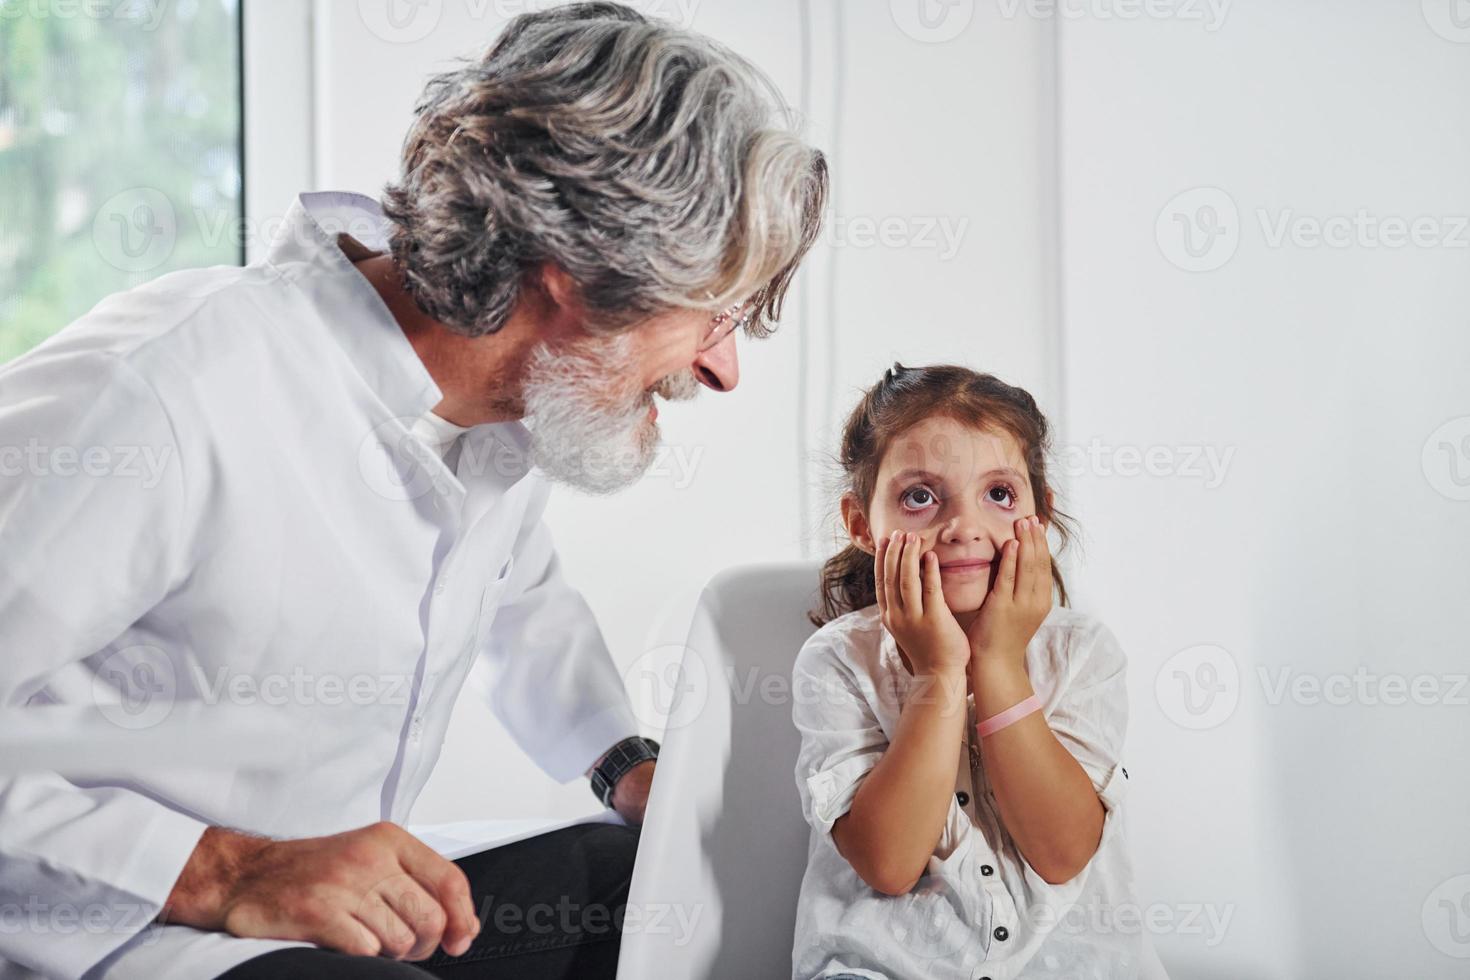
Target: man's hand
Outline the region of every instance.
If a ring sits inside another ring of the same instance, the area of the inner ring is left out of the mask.
[[[380,822],[359,829],[323,837],[283,840],[262,839],[219,828],[207,829],[174,886],[160,919],[242,937],[300,940],[353,955],[383,955],[414,960],[426,959],[441,944],[450,955],[462,955],[480,929],[465,873],[396,824]]]
[[[614,788],[612,798],[613,807],[630,825],[639,826],[643,822],[656,763],[654,760],[647,760],[636,765],[620,778]]]

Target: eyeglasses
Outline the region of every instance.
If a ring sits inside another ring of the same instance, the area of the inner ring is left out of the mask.
[[[718,345],[733,331],[747,326],[758,308],[756,304],[748,300],[732,306],[712,318],[710,328],[697,350],[702,353]]]

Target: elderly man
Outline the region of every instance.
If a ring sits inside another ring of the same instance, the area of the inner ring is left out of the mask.
[[[714,42],[601,2],[516,17],[482,59],[430,81],[383,202],[339,192],[300,194],[261,262],[174,273],[112,298],[0,373],[0,443],[97,461],[96,447],[156,462],[152,467],[45,466],[0,486],[0,697],[5,705],[112,704],[121,735],[189,706],[192,735],[228,747],[225,711],[246,692],[284,691],[269,716],[289,761],[261,767],[219,753],[202,769],[135,765],[93,778],[36,772],[0,779],[0,904],[100,912],[100,928],[0,930],[0,977],[613,977],[622,909],[657,745],[639,738],[621,681],[585,601],[564,580],[543,516],[550,480],[605,494],[637,480],[657,448],[656,401],[737,386],[736,330],[763,336],[818,228],[828,181],[823,156],[792,134],[776,93],[754,67]],[[450,862],[400,828],[434,766],[456,696],[478,661],[488,701],[521,747],[559,781],[589,775],[600,798],[627,822],[577,826]]]

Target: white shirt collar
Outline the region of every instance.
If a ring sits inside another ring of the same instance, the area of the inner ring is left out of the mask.
[[[289,208],[265,258],[286,279],[300,285],[325,326],[348,355],[364,379],[407,426],[421,418],[442,400],[442,393],[379,294],[354,266],[352,253],[387,251],[390,223],[375,199],[352,191],[301,192]],[[530,433],[521,421],[511,421],[471,427],[464,440],[485,456],[484,439],[496,439],[493,467],[498,482],[514,483],[530,470]]]
[[[389,224],[377,201],[357,193],[326,191],[300,193],[290,206],[264,261],[277,269],[286,280],[299,286],[325,326],[352,361],[361,375],[398,417],[416,418],[441,401],[443,395],[380,296],[342,250],[337,235],[344,233],[374,251],[386,250]]]
[[[410,429],[443,459],[459,437],[469,431],[469,427],[460,426],[445,419],[431,411],[426,411],[410,424]]]

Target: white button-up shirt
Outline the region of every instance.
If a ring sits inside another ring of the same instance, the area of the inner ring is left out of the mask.
[[[104,705],[120,736],[167,720],[172,707],[187,701],[275,712],[293,761],[263,770],[220,755],[204,769],[162,769],[141,758],[128,771],[84,779],[40,772],[0,778],[0,977],[115,977],[207,977],[283,944],[150,924],[207,824],[283,838],[330,834],[385,819],[403,823],[436,762],[455,702],[473,665],[485,698],[523,750],[562,783],[582,775],[613,743],[638,731],[623,685],[587,603],[564,580],[543,515],[549,485],[527,462],[528,432],[517,422],[473,426],[445,462],[412,432],[442,395],[380,297],[348,257],[386,249],[386,223],[375,201],[359,195],[309,192],[295,200],[266,258],[248,266],[181,271],[104,300],[76,323],[0,370],[0,703],[7,713],[57,703]]]
[[[1074,980],[1119,980],[1136,977],[1142,952],[1141,930],[1120,811],[1128,780],[1120,759],[1128,720],[1124,654],[1106,627],[1076,611],[1054,606],[1026,649],[1026,668],[1049,727],[1087,772],[1105,807],[1105,820],[1098,850],[1084,870],[1066,884],[1050,885],[1029,866],[1002,822],[976,737],[973,694],[946,824],[923,878],[909,894],[891,897],[869,887],[837,850],[831,832],[834,822],[849,810],[861,782],[887,749],[913,682],[875,605],[838,617],[813,634],[798,655],[793,671],[794,719],[803,739],[795,774],[804,812],[812,830],[794,940],[793,977],[799,980],[845,973],[890,980],[1006,980],[1056,977]]]

